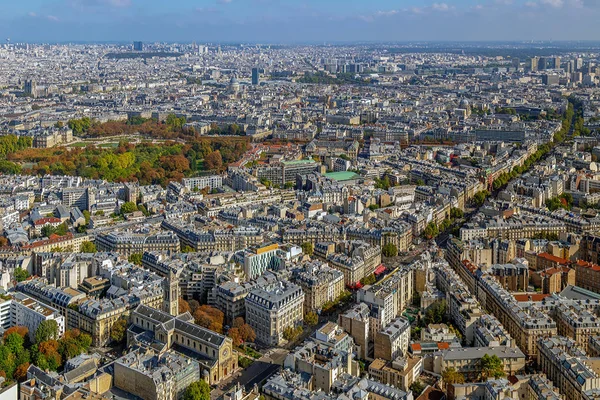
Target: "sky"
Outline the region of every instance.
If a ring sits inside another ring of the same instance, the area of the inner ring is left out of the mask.
[[[11,38],[12,42],[94,42],[169,41],[206,43],[225,42],[288,43],[324,43],[366,41],[381,42],[434,41],[590,40],[600,40],[600,0],[316,0],[0,0],[0,38]]]

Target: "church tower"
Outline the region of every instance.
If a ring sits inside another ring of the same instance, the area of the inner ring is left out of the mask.
[[[163,301],[163,311],[164,311],[176,317],[179,313],[178,301],[179,297],[179,292],[178,279],[175,273],[171,269],[168,275],[164,278],[163,283],[164,298]]]

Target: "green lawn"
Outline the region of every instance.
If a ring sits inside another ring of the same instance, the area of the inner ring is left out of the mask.
[[[78,147],[83,148],[87,146],[88,144],[84,142],[76,142],[78,143],[71,144],[70,147]]]
[[[98,145],[98,147],[105,148],[111,147],[114,148],[118,147],[118,143],[106,143]]]

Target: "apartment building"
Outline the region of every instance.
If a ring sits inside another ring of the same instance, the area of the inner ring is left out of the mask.
[[[302,321],[305,297],[301,287],[286,281],[281,280],[270,285],[252,289],[245,299],[246,313],[246,321],[255,331],[257,341],[269,346],[278,346],[283,340],[284,331],[288,328],[294,328]]]
[[[585,354],[577,345],[575,341],[561,336],[553,336],[555,337],[541,338],[537,343],[538,349],[538,366],[541,370],[557,387],[562,395],[566,398],[576,400],[585,398],[584,393],[596,389],[600,387],[600,377],[598,373],[600,369],[600,359],[590,359]]]
[[[293,282],[300,286],[305,294],[304,313],[320,311],[325,303],[334,301],[344,292],[344,278],[343,273],[336,269],[331,268],[326,264],[316,260],[305,264],[300,268],[294,269],[292,278]]]
[[[22,293],[11,293],[11,299],[4,299],[0,305],[0,326],[6,329],[13,326],[23,326],[28,327],[29,337],[32,342],[35,340],[35,334],[38,327],[41,322],[49,320],[53,320],[57,322],[59,336],[63,335],[66,327],[65,323],[65,319],[58,310],[40,302]]]
[[[343,314],[340,314],[338,318],[338,323],[354,340],[355,348],[357,353],[361,359],[368,359],[370,356],[370,343],[372,338],[370,324],[370,310],[366,303],[359,303]]]
[[[394,319],[380,331],[375,334],[374,339],[375,346],[374,357],[390,361],[406,355],[408,351],[408,346],[410,338],[410,322],[402,316]]]

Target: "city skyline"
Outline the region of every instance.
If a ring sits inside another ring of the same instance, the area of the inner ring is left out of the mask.
[[[435,1],[401,1],[379,0],[375,2],[344,1],[334,0],[323,2],[309,0],[299,3],[277,0],[220,0],[198,1],[184,0],[168,5],[161,1],[119,0],[28,0],[8,5],[0,22],[0,35],[15,42],[79,42],[179,41],[305,43],[368,41],[377,42],[448,40],[452,41],[591,40],[600,32],[594,23],[600,13],[600,2],[593,0],[499,0],[481,1],[459,0]]]

